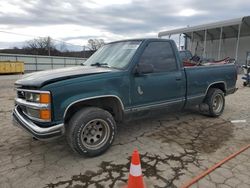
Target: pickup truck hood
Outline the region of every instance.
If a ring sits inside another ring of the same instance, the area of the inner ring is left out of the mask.
[[[52,70],[36,72],[24,75],[23,77],[15,82],[15,85],[19,86],[32,87],[38,88],[50,83],[52,83],[58,81],[64,80],[77,77],[90,75],[104,73],[114,71],[113,69],[98,67],[82,66],[79,66],[75,67],[63,68]]]

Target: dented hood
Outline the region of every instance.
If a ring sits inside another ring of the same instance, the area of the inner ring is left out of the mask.
[[[30,87],[34,87],[38,88],[50,83],[52,83],[58,81],[64,80],[77,77],[90,75],[104,73],[114,71],[113,69],[106,68],[100,67],[80,66],[75,67],[63,68],[52,70],[36,72],[24,75],[23,77],[15,82],[15,85],[20,86]]]

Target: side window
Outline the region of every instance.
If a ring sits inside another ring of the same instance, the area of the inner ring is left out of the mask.
[[[177,64],[174,52],[170,43],[165,41],[163,42],[153,42],[149,43],[147,47],[145,49],[140,59],[139,63],[142,64],[152,64],[154,69],[154,72],[166,72],[173,71],[177,70]]]

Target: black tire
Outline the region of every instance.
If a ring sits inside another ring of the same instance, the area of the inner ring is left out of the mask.
[[[66,130],[66,134],[67,140],[72,150],[80,154],[81,155],[91,157],[99,155],[105,152],[112,144],[114,140],[116,133],[116,124],[112,115],[108,112],[102,109],[94,107],[86,107],[75,113],[68,123]]]
[[[205,100],[205,102],[208,106],[209,110],[209,116],[213,117],[217,117],[221,115],[223,113],[225,105],[225,99],[223,91],[219,89],[214,88],[210,88],[207,93]]]

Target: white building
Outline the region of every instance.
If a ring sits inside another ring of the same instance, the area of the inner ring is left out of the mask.
[[[184,35],[185,39],[185,49],[190,50],[194,54],[208,58],[213,58],[217,60],[229,57],[236,59],[237,63],[242,65],[246,63],[246,62],[250,63],[250,16],[245,16],[245,17],[234,19],[217,22],[196,26],[183,28],[172,30],[159,32],[158,36],[171,38],[171,36],[176,34],[180,36]]]

